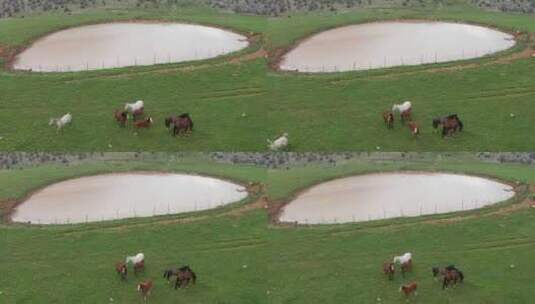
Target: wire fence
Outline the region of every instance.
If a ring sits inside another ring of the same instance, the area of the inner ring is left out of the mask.
[[[419,65],[437,63],[441,63],[462,60],[478,58],[491,55],[502,50],[490,49],[481,49],[467,50],[463,49],[460,53],[451,53],[447,54],[438,52],[423,54],[416,56],[384,56],[381,58],[374,58],[369,60],[353,61],[349,60],[343,64],[334,64],[330,65],[322,64],[303,64],[299,65],[283,64],[283,69],[296,71],[313,73],[326,72],[359,71],[399,66]]]
[[[102,59],[84,60],[77,63],[61,64],[32,64],[28,65],[22,64],[15,64],[15,68],[19,70],[23,70],[35,72],[60,72],[83,71],[118,68],[122,67],[141,66],[176,63],[181,62],[207,59],[225,55],[235,50],[222,48],[220,49],[213,49],[195,50],[188,54],[159,54],[155,53],[151,56],[117,56],[113,58]]]
[[[184,213],[202,211],[222,207],[229,203],[221,201],[216,203],[196,202],[188,206],[178,206],[179,204],[171,203],[155,205],[150,209],[144,208],[141,210],[133,206],[126,208],[117,208],[110,211],[105,215],[98,213],[85,213],[80,214],[76,217],[67,216],[63,217],[34,218],[16,218],[16,222],[21,222],[33,224],[54,224],[58,225],[63,224],[74,224],[116,220],[130,218],[135,218],[155,216],[170,215]]]

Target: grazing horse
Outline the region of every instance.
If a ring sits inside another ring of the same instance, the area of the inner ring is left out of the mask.
[[[384,122],[388,129],[392,129],[394,126],[394,116],[392,112],[390,111],[384,111],[382,114]]]
[[[440,125],[442,125],[443,129],[442,130],[442,137],[446,136],[447,135],[451,136],[454,133],[458,131],[460,132],[462,131],[464,126],[461,120],[459,119],[457,114],[450,114],[450,115],[438,118],[434,118],[432,122],[433,126],[435,129]]]
[[[399,291],[404,293],[406,297],[410,296],[412,294],[417,295],[417,291],[416,293],[417,287],[418,287],[416,282],[413,282],[406,285],[402,285],[399,290]]]
[[[56,132],[58,132],[64,127],[72,122],[72,114],[68,113],[65,114],[59,118],[52,118],[49,120],[49,124],[50,126],[55,125],[57,129],[56,128]]]
[[[189,266],[184,266],[180,268],[179,268],[177,273],[176,274],[176,279],[174,289],[181,288],[187,287],[191,280],[192,284],[194,285],[196,281],[196,275],[191,269]]]
[[[126,103],[124,109],[124,111],[126,111],[131,114],[132,114],[134,122],[135,121],[136,121],[139,116],[143,115],[144,111],[144,102],[141,100],[139,100],[134,103]]]
[[[450,265],[441,270],[439,267],[433,267],[432,269],[433,277],[436,277],[440,273],[443,277],[443,282],[442,289],[444,289],[449,286],[452,285],[456,285],[458,281],[462,283],[464,279],[464,274],[453,265]]]
[[[404,103],[400,104],[394,104],[392,108],[392,112],[394,112],[399,111],[401,119],[402,124],[406,121],[411,121],[412,103],[409,101],[405,101]]]
[[[418,136],[420,132],[420,128],[418,123],[413,121],[412,121],[410,122],[409,122],[408,126],[411,132],[411,133],[414,137]]]
[[[148,301],[147,300],[147,297],[150,296],[151,291],[153,286],[153,282],[150,280],[146,281],[144,281],[140,282],[137,286],[137,290],[142,294],[144,298],[144,302]]]
[[[118,262],[117,264],[116,262],[116,270],[117,274],[120,274],[122,280],[126,280],[127,278],[127,268],[126,264],[122,262]]]
[[[141,128],[149,128],[153,122],[153,121],[152,117],[149,117],[143,120],[138,121],[134,121],[134,127],[138,129]]]
[[[267,139],[268,144],[268,148],[272,151],[277,151],[286,149],[288,146],[288,133],[283,133],[282,136],[281,136],[274,140]]]
[[[115,110],[114,113],[114,117],[119,124],[123,127],[126,125],[127,119],[127,111]]]
[[[174,137],[178,134],[191,132],[193,131],[193,127],[194,125],[189,113],[184,113],[178,116],[171,116],[166,118],[164,122],[165,122],[165,126],[171,131]]]
[[[383,271],[385,275],[387,275],[389,280],[392,280],[394,276],[395,270],[395,268],[394,263],[390,262],[385,262],[383,265]]]

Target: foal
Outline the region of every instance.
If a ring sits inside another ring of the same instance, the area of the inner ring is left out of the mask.
[[[410,296],[412,294],[417,295],[417,291],[416,293],[417,287],[417,283],[415,282],[413,282],[406,285],[402,285],[399,290],[399,291],[404,293],[406,297]]]
[[[153,284],[152,280],[147,280],[149,281],[144,281],[139,283],[137,286],[137,290],[142,294],[144,298],[144,302],[148,301],[147,300],[147,297],[150,296],[151,290],[153,286]]]
[[[410,121],[408,125],[412,135],[415,137],[419,135],[420,131],[419,124],[417,123],[418,122]]]
[[[390,111],[384,111],[382,114],[384,122],[388,129],[392,129],[394,126],[394,116],[392,112]]]
[[[395,268],[394,263],[390,262],[385,262],[383,265],[383,271],[385,275],[387,275],[389,280],[392,280],[394,276],[395,270]]]
[[[127,119],[127,111],[114,110],[114,117],[119,124],[123,127],[126,125]]]
[[[121,262],[117,262],[116,265],[116,270],[117,274],[120,274],[122,280],[126,280],[127,278],[127,267],[125,263]]]
[[[149,117],[146,119],[138,121],[134,121],[134,127],[139,129],[140,128],[149,128],[153,122],[153,119],[150,117]]]

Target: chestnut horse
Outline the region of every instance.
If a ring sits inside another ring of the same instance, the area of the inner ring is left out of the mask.
[[[395,267],[393,262],[385,262],[383,265],[383,271],[385,275],[387,275],[389,280],[392,280],[394,276],[395,271]]]
[[[410,296],[412,294],[417,295],[417,291],[416,293],[417,287],[417,283],[415,282],[413,282],[406,285],[402,285],[399,290],[399,291],[404,293],[406,297]]]
[[[392,129],[394,126],[394,116],[392,112],[390,111],[384,111],[382,114],[384,122],[388,129]]]
[[[408,125],[412,135],[415,137],[419,135],[420,131],[420,128],[418,123],[417,122],[411,121]]]
[[[138,284],[137,287],[138,292],[139,292],[143,295],[145,303],[147,301],[147,297],[150,296],[151,291],[153,286],[153,282],[150,280],[146,281],[143,281]]]
[[[121,127],[124,127],[126,125],[127,119],[127,111],[115,110],[114,113],[114,117],[118,123],[119,123]]]
[[[149,128],[153,122],[153,119],[150,117],[147,118],[143,120],[135,121],[134,122],[134,127],[138,129],[141,128]]]
[[[117,274],[120,274],[122,280],[126,280],[127,278],[127,267],[125,263],[123,262],[117,262],[115,267],[116,269]]]

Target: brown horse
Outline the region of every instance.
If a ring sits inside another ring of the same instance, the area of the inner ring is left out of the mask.
[[[139,292],[143,295],[145,303],[147,301],[147,297],[150,296],[151,291],[153,286],[153,284],[152,280],[147,280],[149,281],[143,281],[138,284],[137,287],[138,292]]]
[[[121,127],[124,127],[126,125],[127,119],[127,111],[115,110],[114,113],[114,117],[118,123],[119,123]]]
[[[395,267],[393,262],[385,262],[383,265],[383,271],[385,275],[387,275],[389,280],[392,280],[394,276],[395,271]]]
[[[127,278],[127,267],[125,263],[123,262],[117,262],[115,267],[116,269],[117,274],[120,274],[122,280],[126,280]]]
[[[136,121],[141,118],[144,114],[144,107],[142,107],[136,110],[132,111],[132,117],[133,121]]]
[[[450,115],[443,117],[438,118],[434,118],[432,122],[433,126],[435,129],[440,125],[442,125],[443,129],[442,130],[442,137],[445,137],[446,135],[450,136],[454,133],[458,131],[460,132],[462,131],[464,126],[462,122],[459,118],[457,114],[450,114]]]
[[[189,113],[184,113],[178,116],[171,116],[166,118],[165,121],[165,126],[171,131],[174,137],[178,134],[185,134],[189,132],[190,134],[193,130],[194,125]]]
[[[406,121],[411,121],[412,119],[411,112],[412,114],[412,108],[409,108],[408,110],[401,112],[400,113],[401,120],[402,124]]]
[[[176,279],[174,289],[187,287],[190,282],[192,282],[192,284],[195,284],[196,280],[196,275],[191,269],[189,266],[184,266],[180,268],[179,268],[176,274]]]
[[[137,272],[138,272],[142,270],[144,270],[145,266],[144,265],[144,260],[143,260],[139,262],[138,262],[133,265],[134,270],[134,274],[138,275],[137,274]]]
[[[406,262],[401,264],[401,270],[402,276],[404,276],[406,271],[407,272],[408,272],[412,270],[412,259],[411,259]]]
[[[417,287],[417,283],[415,282],[413,282],[406,285],[402,285],[399,290],[399,291],[404,293],[406,297],[410,296],[412,294],[417,295],[417,291],[416,293]]]
[[[452,285],[456,285],[458,281],[459,282],[462,283],[464,279],[464,274],[454,266],[450,265],[443,269],[441,269],[438,267],[434,267],[432,268],[433,276],[435,277],[439,274],[443,276],[443,284],[442,288],[444,289]]]
[[[146,119],[138,121],[134,121],[134,127],[138,129],[141,128],[149,128],[153,122],[153,119],[150,117],[149,117]]]
[[[382,114],[384,122],[388,129],[392,129],[394,126],[394,114],[390,111],[384,111]]]
[[[417,122],[411,121],[408,125],[412,135],[415,137],[419,135],[420,131],[420,128],[418,123]]]

